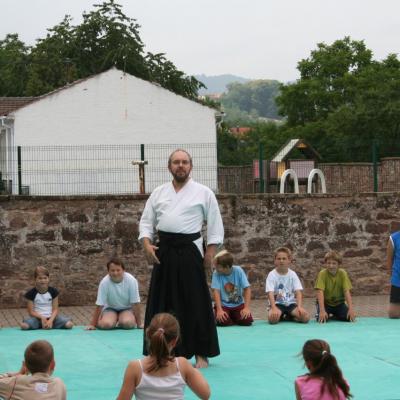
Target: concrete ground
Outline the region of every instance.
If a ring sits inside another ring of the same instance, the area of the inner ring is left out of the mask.
[[[389,295],[379,295],[377,296],[361,296],[353,297],[353,303],[357,316],[364,317],[386,317],[389,304]],[[94,306],[76,306],[72,307],[60,307],[61,313],[71,316],[75,325],[87,325],[90,321]],[[16,327],[22,320],[24,316],[27,316],[26,309],[20,308],[18,309],[0,309],[0,326],[5,327]],[[251,304],[251,310],[255,319],[266,319],[267,301],[263,300],[253,300]],[[310,313],[312,317],[315,313],[315,298],[306,298],[304,301],[304,306]],[[145,304],[143,304],[143,316],[144,312]]]

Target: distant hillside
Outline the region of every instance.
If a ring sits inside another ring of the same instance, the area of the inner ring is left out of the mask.
[[[226,92],[227,88],[225,87],[231,82],[245,83],[251,80],[246,78],[245,78],[228,74],[221,75],[215,76],[209,76],[202,74],[200,75],[194,75],[196,79],[197,79],[206,85],[207,89],[202,89],[199,91],[199,95],[214,94]]]

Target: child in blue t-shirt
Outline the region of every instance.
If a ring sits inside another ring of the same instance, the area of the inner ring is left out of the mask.
[[[391,274],[391,281],[390,302],[389,311],[388,313],[390,318],[400,318],[400,230],[390,235],[389,240],[387,246],[387,268]]]
[[[251,291],[249,282],[243,270],[240,266],[233,265],[233,255],[226,250],[221,250],[214,258],[215,271],[213,273],[211,287],[213,291],[215,306],[215,315],[217,326],[243,325],[248,326],[252,324],[253,318],[250,311]]]

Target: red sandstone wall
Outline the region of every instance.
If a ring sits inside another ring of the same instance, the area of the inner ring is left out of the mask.
[[[233,252],[237,263],[243,266],[248,273],[255,297],[263,298],[266,275],[273,266],[273,249],[284,244],[294,249],[296,262],[295,268],[302,279],[306,289],[306,294],[312,294],[313,283],[321,264],[324,253],[330,249],[335,249],[344,254],[344,266],[348,269],[356,294],[375,294],[388,292],[389,278],[384,269],[385,248],[389,232],[400,229],[400,193],[390,194],[364,194],[352,196],[326,195],[222,195],[218,197],[226,229],[226,247]],[[0,196],[0,307],[13,307],[23,305],[23,294],[33,283],[32,273],[35,266],[42,264],[50,268],[52,284],[61,290],[60,301],[63,305],[91,304],[95,301],[97,285],[106,272],[105,262],[115,252],[125,261],[128,271],[132,272],[139,280],[141,294],[145,299],[150,274],[137,239],[139,219],[147,196],[79,197],[52,197],[44,198]]]

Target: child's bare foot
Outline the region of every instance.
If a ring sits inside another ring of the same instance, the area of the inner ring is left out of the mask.
[[[29,330],[30,328],[28,324],[24,322],[23,322],[19,324],[21,329],[24,330]]]
[[[208,366],[208,361],[207,357],[202,356],[198,355],[196,355],[195,358],[196,359],[195,368],[207,368]]]

